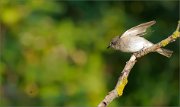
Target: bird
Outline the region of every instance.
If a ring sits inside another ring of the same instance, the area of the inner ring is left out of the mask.
[[[126,31],[121,35],[114,37],[109,44],[107,48],[112,48],[114,49],[122,52],[133,53],[137,52],[152,46],[154,44],[143,37],[146,33],[147,35],[147,29],[156,23],[156,21],[154,20],[151,21],[143,23],[131,28]],[[167,49],[161,48],[157,49],[156,52],[160,54],[169,58],[172,54],[174,52]]]

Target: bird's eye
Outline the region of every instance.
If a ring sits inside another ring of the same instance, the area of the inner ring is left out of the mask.
[[[116,45],[116,42],[111,42],[112,45]]]

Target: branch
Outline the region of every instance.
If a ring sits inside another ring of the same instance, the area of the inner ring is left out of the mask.
[[[174,33],[167,38],[158,43],[153,45],[153,46],[150,47],[133,54],[130,59],[126,64],[122,72],[121,73],[117,83],[115,87],[115,89],[114,89],[110,92],[106,96],[100,103],[98,106],[99,107],[105,107],[110,103],[116,98],[122,95],[123,93],[123,91],[128,81],[128,77],[131,70],[135,64],[136,63],[136,59],[146,55],[151,52],[155,52],[158,49],[162,47],[164,47],[170,43],[175,41],[176,39],[180,37],[180,22],[179,20],[177,28]]]

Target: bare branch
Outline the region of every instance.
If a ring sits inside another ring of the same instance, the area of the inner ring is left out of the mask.
[[[175,41],[176,39],[180,37],[180,22],[179,20],[178,25],[176,31],[171,35],[167,38],[158,43],[153,45],[153,46],[150,47],[133,54],[130,59],[126,64],[122,72],[121,73],[121,74],[115,87],[115,89],[114,89],[107,95],[106,96],[100,103],[98,106],[99,107],[105,107],[110,103],[116,98],[122,95],[123,93],[124,88],[126,85],[128,81],[128,77],[131,70],[135,64],[136,63],[136,59],[146,55],[151,52],[155,52],[158,49],[162,47],[164,47],[170,43]]]

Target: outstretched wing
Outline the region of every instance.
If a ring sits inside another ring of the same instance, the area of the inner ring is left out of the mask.
[[[144,23],[143,23],[136,26],[128,30],[124,33],[123,33],[121,37],[130,36],[134,35],[135,36],[143,36],[145,33],[148,27],[149,27],[156,23],[156,21],[152,21]]]

